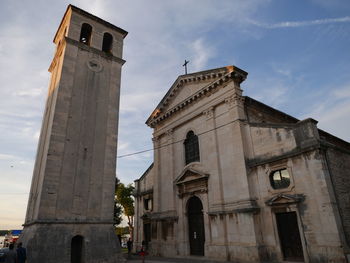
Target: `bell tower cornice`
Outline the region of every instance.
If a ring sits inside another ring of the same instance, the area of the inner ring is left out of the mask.
[[[48,70],[50,73],[54,69],[60,56],[62,55],[62,52],[64,48],[67,43],[75,46],[79,48],[95,54],[100,56],[108,60],[112,60],[122,65],[126,62],[126,61],[118,57],[108,53],[102,51],[96,48],[89,46],[86,45],[80,42],[65,36],[58,46],[56,52]]]
[[[105,26],[122,34],[123,38],[127,37],[128,32],[104,20],[90,13],[75,6],[70,4],[67,8],[54,37],[53,42],[56,43],[59,41],[60,31],[62,31],[66,24],[66,21],[70,20],[70,17],[73,11],[74,12],[80,14],[92,20],[104,25]]]

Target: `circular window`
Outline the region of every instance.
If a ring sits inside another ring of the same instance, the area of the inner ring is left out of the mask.
[[[103,67],[103,66],[99,61],[95,59],[92,59],[88,61],[87,64],[88,68],[93,71],[95,72],[99,72],[102,71]]]
[[[271,172],[270,176],[270,180],[271,186],[275,189],[280,189],[287,188],[290,184],[290,176],[287,169],[282,169],[278,170]]]

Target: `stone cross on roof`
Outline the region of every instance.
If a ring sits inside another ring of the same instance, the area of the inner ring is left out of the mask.
[[[185,73],[187,76],[187,64],[190,62],[186,60],[185,59],[185,63],[183,65],[185,68]]]

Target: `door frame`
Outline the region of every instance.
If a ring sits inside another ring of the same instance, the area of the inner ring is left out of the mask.
[[[205,226],[206,224],[206,219],[204,215],[204,204],[202,198],[198,195],[194,195],[189,197],[188,197],[185,204],[187,205],[185,205],[186,213],[185,211],[186,216],[186,220],[184,221],[187,221],[186,234],[188,242],[188,255],[193,256],[202,256],[204,257],[206,253],[206,235],[207,235]],[[203,232],[204,236],[203,245],[203,255],[195,255],[191,254],[191,250],[190,231],[189,217],[188,208],[189,202],[192,197],[195,197],[199,199],[201,203],[202,207],[203,226]]]
[[[285,262],[282,248],[282,244],[280,239],[277,221],[276,214],[278,213],[282,213],[295,212],[299,233],[300,239],[301,241],[303,254],[305,263],[310,263],[308,250],[307,245],[301,218],[299,211],[299,210],[296,204],[295,204],[285,207],[274,207],[272,210],[272,214],[273,214],[272,218],[275,231],[275,239],[277,244],[277,248],[279,252],[281,261]]]

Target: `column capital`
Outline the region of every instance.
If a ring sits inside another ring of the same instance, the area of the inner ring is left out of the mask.
[[[170,137],[173,135],[174,131],[174,129],[170,128],[172,129],[170,129],[166,131],[166,135]]]
[[[160,136],[156,136],[152,137],[153,144],[154,143],[158,143],[160,140]]]
[[[225,103],[230,107],[228,108],[231,108],[235,106],[243,106],[244,104],[244,97],[237,94],[235,94],[225,99]]]
[[[213,118],[214,114],[214,107],[211,107],[203,111],[203,116],[204,114],[207,120],[208,120],[212,118]]]

